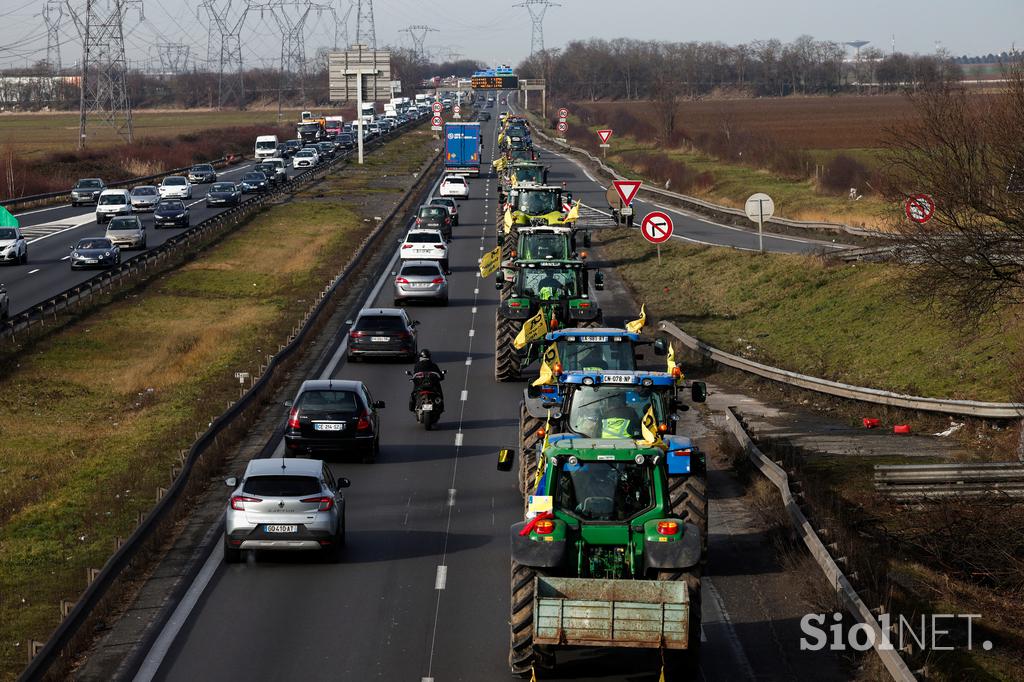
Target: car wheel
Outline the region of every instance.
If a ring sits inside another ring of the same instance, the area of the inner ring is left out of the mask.
[[[233,548],[229,546],[226,537],[224,543],[224,562],[230,564],[236,564],[242,562],[242,550],[237,548]]]
[[[141,246],[140,248],[144,250],[147,249],[147,241],[144,239],[141,244]]]
[[[22,255],[20,262],[23,265],[28,263],[28,256],[27,247],[25,251]]]

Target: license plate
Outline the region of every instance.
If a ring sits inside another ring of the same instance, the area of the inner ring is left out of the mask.
[[[95,264],[98,262],[97,259],[87,259],[84,261],[88,264]]]
[[[420,408],[424,411],[432,411],[433,407],[433,403],[424,403]]]
[[[371,337],[371,342],[379,342],[381,343],[390,341],[390,337],[382,336],[375,336]]]
[[[410,283],[409,287],[412,288],[425,288],[430,286],[430,284],[428,283]]]
[[[293,533],[297,532],[297,525],[283,525],[277,524],[275,525],[266,525],[265,528],[266,532],[271,533]]]
[[[342,431],[345,427],[345,423],[314,423],[314,430],[319,431]]]
[[[634,378],[632,375],[618,374],[604,374],[603,377],[602,383],[609,383],[630,384],[634,383]]]
[[[608,341],[610,337],[604,336],[582,336],[580,338],[581,342],[590,343],[603,343]]]

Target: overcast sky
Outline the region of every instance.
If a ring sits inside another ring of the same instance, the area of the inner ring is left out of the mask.
[[[546,47],[558,47],[573,39],[623,37],[636,40],[721,41],[729,44],[771,38],[789,41],[802,34],[835,41],[870,40],[873,45],[889,51],[894,37],[899,51],[928,53],[940,45],[955,55],[1008,51],[1017,43],[1024,48],[1024,0],[611,0],[560,0],[561,5],[549,7],[543,28]],[[530,52],[531,22],[527,8],[512,6],[521,0],[374,0],[378,44],[411,46],[409,35],[400,30],[411,25],[425,25],[438,29],[426,35],[425,45],[441,55],[453,52],[492,64],[516,63]],[[141,23],[132,11],[125,26],[129,60],[157,60],[156,43],[185,43],[193,60],[206,60],[207,18],[197,19],[198,0],[143,0],[145,18]],[[41,13],[46,0],[0,0],[0,66],[23,65],[46,57],[46,33]],[[280,55],[280,32],[271,15],[251,11],[245,24],[243,56],[248,65],[271,65]],[[306,36],[307,54],[334,42],[334,26],[329,14],[310,14]],[[66,11],[62,28],[62,63],[73,64],[81,55],[81,46]],[[314,0],[317,4],[348,8],[348,0]],[[233,21],[246,0],[233,0]],[[349,21],[350,36],[355,36],[355,9]],[[84,0],[72,0],[73,5],[85,6]],[[215,0],[220,7],[229,0]]]

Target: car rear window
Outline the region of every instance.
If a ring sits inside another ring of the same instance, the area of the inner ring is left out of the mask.
[[[360,408],[356,395],[352,391],[332,390],[313,390],[302,393],[297,404],[303,414],[314,414],[320,412],[355,412]]]
[[[404,267],[401,271],[401,275],[406,276],[437,276],[441,274],[439,266],[431,265],[410,265]]]
[[[465,184],[465,180],[460,177],[450,177],[445,181],[451,184]]]
[[[440,234],[428,232],[420,232],[418,233],[409,233],[406,238],[406,243],[421,244],[435,244],[443,242]]]
[[[318,478],[310,476],[270,475],[272,476],[254,476],[246,479],[243,488],[243,492],[261,496],[270,496],[293,497],[316,494],[321,492],[321,485]]]
[[[420,208],[420,217],[441,217],[446,214],[446,210],[442,208]]]
[[[356,325],[355,329],[361,331],[365,330],[382,331],[405,331],[405,324],[401,317],[397,315],[367,315],[359,318]]]

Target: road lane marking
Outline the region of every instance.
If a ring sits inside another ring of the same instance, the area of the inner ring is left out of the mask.
[[[448,490],[447,506],[454,506],[455,503],[456,489],[452,488]]]
[[[63,261],[71,259],[70,258],[70,256],[66,256],[60,259]]]
[[[477,288],[478,289],[474,289],[474,295],[479,295],[479,289]]]
[[[465,364],[466,366],[470,366],[472,363],[472,357],[470,356],[466,358]]]
[[[441,590],[445,589],[447,577],[447,566],[443,565],[438,565],[435,580],[435,590]]]
[[[461,392],[460,401],[464,401],[468,400],[468,390],[462,390]]]
[[[455,447],[462,447],[464,435],[461,431],[455,435]]]
[[[470,337],[472,337],[475,335],[475,331],[474,329],[470,329],[468,333],[469,338]]]
[[[475,315],[477,312],[477,306],[473,306],[471,310],[471,313]]]
[[[41,270],[37,268],[28,272],[29,275],[34,274],[40,271]]]

